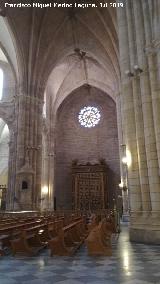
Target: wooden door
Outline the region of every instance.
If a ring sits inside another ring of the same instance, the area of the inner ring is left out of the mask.
[[[107,206],[105,206],[106,202],[105,198],[106,184],[106,171],[104,171],[104,168],[93,165],[87,166],[89,165],[85,166],[80,166],[73,169],[73,199],[72,203],[74,209],[85,210],[96,210],[103,209]]]

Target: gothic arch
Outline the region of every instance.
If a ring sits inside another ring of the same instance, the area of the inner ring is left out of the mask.
[[[15,46],[15,41],[8,22],[6,18],[5,20],[1,15],[0,18],[0,47],[5,55],[12,69],[14,76],[16,82],[18,80],[19,70],[17,56],[17,52]]]
[[[54,164],[55,178],[54,182],[55,194],[57,202],[57,206],[61,206],[58,208],[63,208],[64,204],[66,204],[67,208],[71,208],[71,181],[70,179],[71,163],[74,159],[78,159],[80,163],[85,163],[89,162],[94,163],[98,163],[99,159],[104,158],[108,165],[110,173],[109,176],[110,197],[113,198],[114,192],[113,188],[118,188],[118,183],[120,178],[119,157],[118,135],[116,117],[116,105],[113,99],[99,89],[92,87],[88,95],[88,88],[84,85],[75,90],[63,100],[57,111],[55,129],[54,133],[55,141],[52,147],[56,151],[52,154],[55,155]],[[98,107],[102,113],[102,119],[99,124],[93,129],[86,129],[81,126],[78,121],[78,113],[82,107],[86,106],[87,104],[89,105]],[[112,144],[114,149],[111,155],[112,150],[107,143],[113,139]],[[63,182],[60,177],[63,171]],[[110,128],[111,124],[114,128]],[[89,147],[85,147],[86,143]],[[105,145],[105,150],[102,145]],[[110,199],[110,204],[113,202]],[[105,135],[106,132],[108,136]]]

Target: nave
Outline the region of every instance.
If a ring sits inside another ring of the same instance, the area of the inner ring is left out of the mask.
[[[65,256],[56,256],[50,257],[48,250],[43,250],[37,257],[3,256],[0,260],[0,283],[7,284],[48,284],[52,283],[67,284],[80,284],[84,283],[103,284],[160,284],[160,274],[159,270],[160,266],[160,247],[155,245],[151,245],[132,243],[129,240],[128,226],[125,224],[121,224],[121,232],[118,238],[113,235],[112,244],[113,253],[112,256],[98,257],[92,257],[88,255],[85,245],[82,246],[79,251],[71,257]]]

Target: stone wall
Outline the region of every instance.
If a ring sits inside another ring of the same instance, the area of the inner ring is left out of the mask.
[[[56,152],[55,181],[55,193],[57,200],[57,206],[60,207],[71,208],[71,190],[72,186],[71,171],[71,165],[73,160],[78,159],[78,163],[97,163],[101,158],[105,159],[108,166],[108,187],[110,199],[110,203],[112,203],[119,180],[119,164],[118,137],[116,115],[116,106],[114,101],[109,96],[94,88],[90,89],[92,93],[88,94],[88,90],[84,87],[82,87],[67,98],[58,110],[56,129],[56,142],[55,140],[56,147],[55,154]],[[82,107],[90,105],[98,107],[101,113],[101,119],[98,125],[93,128],[85,128],[80,125],[78,119],[78,114]]]

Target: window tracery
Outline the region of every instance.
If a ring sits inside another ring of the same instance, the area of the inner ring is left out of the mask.
[[[87,106],[83,108],[80,111],[78,116],[79,122],[81,125],[82,126],[87,128],[91,128],[96,126],[99,122],[101,117],[101,114],[97,107]]]

